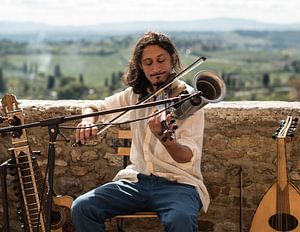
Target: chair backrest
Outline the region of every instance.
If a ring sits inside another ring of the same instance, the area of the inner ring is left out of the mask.
[[[124,141],[120,142],[123,145],[119,146],[118,145],[117,155],[123,156],[123,166],[124,168],[128,165],[130,153],[130,148],[131,144],[132,134],[130,129],[124,130],[126,129],[122,129],[118,130],[118,139]]]

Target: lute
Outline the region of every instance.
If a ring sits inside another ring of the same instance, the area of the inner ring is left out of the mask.
[[[292,116],[288,116],[286,120],[281,122],[279,127],[273,136],[273,138],[277,140],[277,180],[267,191],[263,197],[256,211],[251,225],[250,232],[276,232],[281,231],[300,232],[300,192],[293,184],[288,181],[286,158],[286,136],[294,137],[298,119],[293,119]]]

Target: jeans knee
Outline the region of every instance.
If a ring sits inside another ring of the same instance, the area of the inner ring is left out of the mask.
[[[85,209],[86,208],[88,204],[86,204],[86,199],[80,196],[80,197],[77,198],[73,201],[71,209],[71,213],[72,219],[80,218],[84,213]]]
[[[167,213],[169,214],[166,216],[162,222],[164,224],[166,231],[172,231],[176,232],[185,231],[194,232],[198,230],[198,228],[197,215],[191,214],[187,212],[179,210],[175,210],[171,213]]]

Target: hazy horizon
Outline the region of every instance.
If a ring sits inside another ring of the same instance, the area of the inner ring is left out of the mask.
[[[300,8],[300,1],[294,0],[272,0],[266,1],[252,0],[228,0],[225,2],[222,0],[216,0],[212,2],[202,2],[195,0],[174,0],[170,1],[152,0],[151,2],[139,0],[112,0],[108,1],[94,0],[67,0],[63,1],[57,0],[20,0],[16,1],[0,0],[1,7],[0,10],[0,21],[28,22],[43,23],[56,26],[76,26],[93,25],[105,23],[110,23],[144,21],[182,21],[197,20],[219,18],[236,18],[254,20],[262,22],[280,24],[300,23],[300,15],[298,12]]]

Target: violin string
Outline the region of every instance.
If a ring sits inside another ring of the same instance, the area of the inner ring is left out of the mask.
[[[121,125],[143,120],[146,120],[163,112],[173,107],[174,107],[175,104],[172,104],[168,106],[157,111],[150,115],[143,117],[131,120],[128,120],[120,122],[116,122],[98,123],[91,126],[88,126],[82,127],[79,129],[85,129],[95,127],[99,127],[108,125],[115,126]],[[72,126],[61,126],[58,128],[65,129],[78,129],[78,127]],[[178,104],[177,102],[176,104]]]

